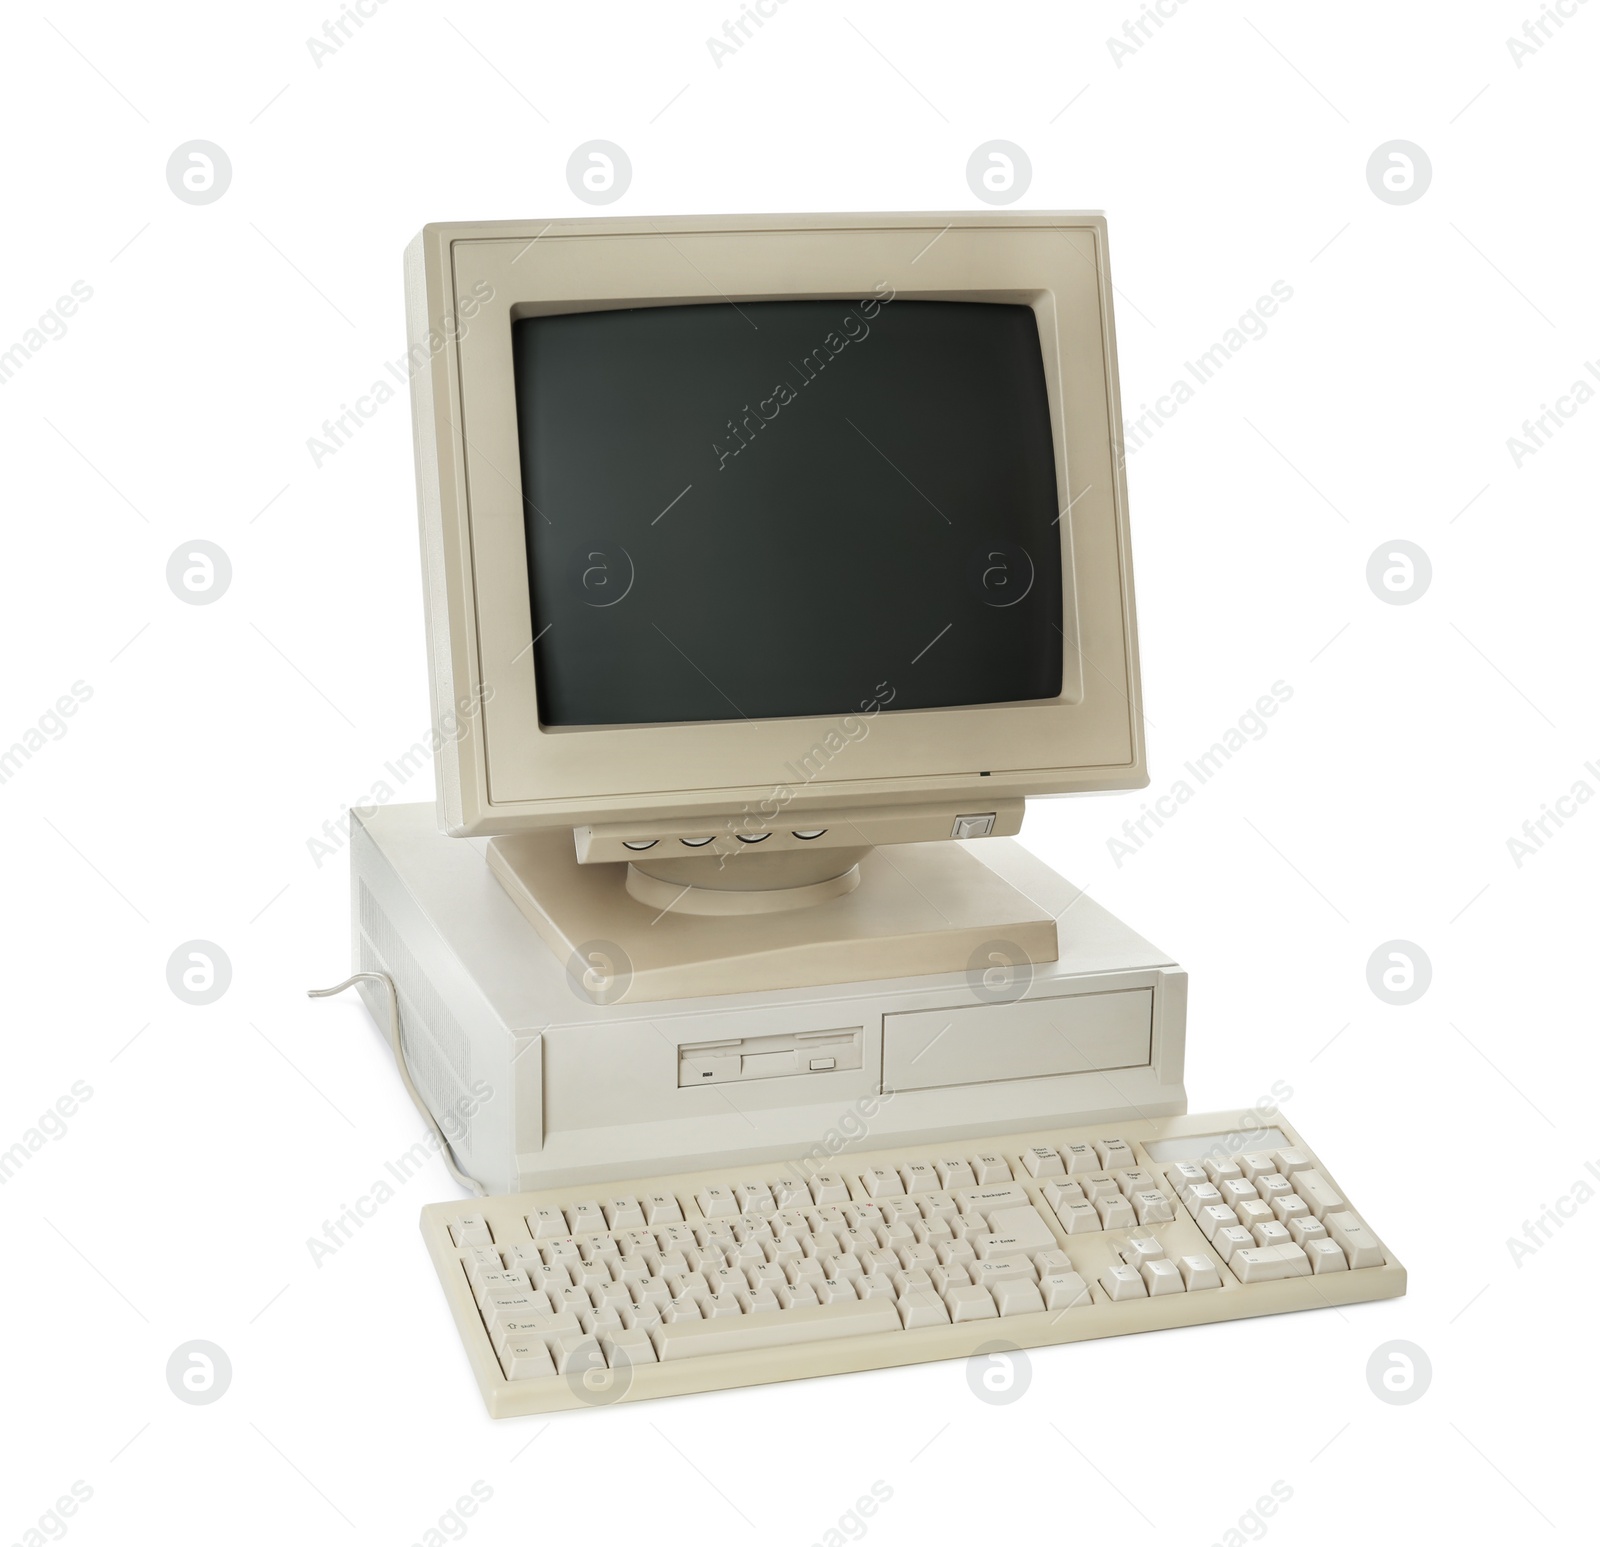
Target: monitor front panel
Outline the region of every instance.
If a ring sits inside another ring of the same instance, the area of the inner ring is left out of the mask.
[[[446,824],[460,833],[724,812],[782,793],[785,809],[881,809],[962,798],[1140,786],[1145,776],[1105,232],[1098,216],[995,215],[766,217],[430,227],[412,248],[411,325],[436,713],[475,705],[470,721],[439,753]],[[826,746],[845,750],[795,785]]]

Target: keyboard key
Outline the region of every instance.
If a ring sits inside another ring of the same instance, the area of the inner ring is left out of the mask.
[[[651,1226],[668,1225],[683,1220],[682,1208],[676,1197],[667,1193],[652,1193],[646,1198],[644,1208],[647,1224]]]
[[[1274,1222],[1274,1218],[1270,1205],[1257,1198],[1252,1198],[1237,1205],[1234,1211],[1237,1217],[1237,1222],[1251,1229],[1259,1224]]]
[[[940,1180],[932,1165],[927,1162],[911,1162],[900,1167],[900,1176],[907,1195],[930,1194],[938,1192],[944,1184]]]
[[[487,1222],[481,1214],[462,1214],[450,1223],[449,1229],[453,1243],[458,1247],[493,1247],[494,1241]]]
[[[605,1357],[598,1342],[591,1335],[580,1333],[563,1333],[550,1340],[549,1345],[558,1373],[563,1374],[577,1373],[606,1367]]]
[[[1322,1221],[1330,1237],[1343,1251],[1352,1269],[1382,1266],[1385,1260],[1383,1249],[1375,1236],[1354,1213],[1342,1210],[1323,1215]]]
[[[1045,1304],[1039,1289],[1032,1282],[1021,1279],[1011,1279],[992,1286],[991,1293],[1001,1318],[1045,1310]]]
[[[815,1305],[713,1321],[670,1323],[656,1330],[651,1338],[660,1362],[720,1353],[748,1353],[762,1348],[796,1346],[829,1340],[902,1330],[901,1318],[893,1302],[876,1298],[869,1300],[851,1300],[825,1306]]]
[[[1081,1185],[1075,1181],[1055,1179],[1045,1182],[1042,1191],[1047,1202],[1054,1208],[1058,1210],[1065,1206],[1080,1204],[1088,1201]]]
[[[1203,1254],[1181,1256],[1179,1263],[1186,1291],[1193,1292],[1222,1288],[1221,1276],[1214,1262]]]
[[[657,1362],[655,1350],[647,1329],[635,1328],[609,1332],[598,1339],[602,1351],[610,1368],[616,1369]]]
[[[1120,1254],[1125,1262],[1135,1267],[1142,1267],[1146,1262],[1164,1258],[1166,1254],[1165,1249],[1159,1239],[1152,1234],[1143,1234],[1130,1237],[1121,1245]]]
[[[1137,1222],[1134,1209],[1128,1200],[1119,1196],[1104,1200],[1095,1206],[1100,1216],[1103,1229],[1107,1230],[1132,1228]]]
[[[1054,1311],[1091,1306],[1092,1298],[1088,1287],[1080,1274],[1074,1272],[1047,1275],[1042,1279],[1039,1286],[1047,1310]]]
[[[1303,1170],[1293,1174],[1291,1180],[1294,1192],[1306,1201],[1313,1216],[1321,1220],[1330,1210],[1342,1210],[1347,1205],[1320,1171],[1312,1170]]]
[[[1147,1291],[1141,1270],[1124,1264],[1114,1264],[1103,1271],[1100,1282],[1110,1299],[1116,1301],[1147,1298]]]
[[[1032,1282],[1037,1278],[1037,1271],[1026,1255],[981,1259],[966,1266],[973,1284],[991,1285],[1007,1279],[1020,1278]]]
[[[500,1360],[506,1379],[514,1381],[554,1375],[556,1370],[544,1340],[532,1337],[518,1337],[508,1341],[500,1351]]]
[[[973,1157],[970,1163],[979,1184],[1003,1183],[1013,1180],[1009,1163],[998,1152],[986,1152]]]
[[[976,1211],[986,1215],[989,1209],[1009,1205],[1029,1205],[1031,1200],[1027,1190],[1019,1183],[1007,1182],[1002,1184],[959,1189],[953,1195],[959,1209],[963,1212]]]
[[[1133,1193],[1131,1200],[1139,1225],[1173,1221],[1172,1207],[1166,1195],[1158,1190],[1151,1189]]]
[[[1237,1207],[1240,1203],[1257,1201],[1259,1195],[1253,1182],[1241,1177],[1237,1179],[1223,1182],[1217,1185],[1222,1201],[1231,1207]]]
[[[798,1207],[807,1207],[811,1201],[810,1191],[803,1181],[793,1178],[781,1178],[771,1183],[771,1188],[776,1206],[780,1210],[788,1210]]]
[[[1234,1253],[1227,1265],[1246,1284],[1310,1275],[1311,1265],[1304,1251],[1292,1243],[1286,1245],[1244,1248]]]
[[[1149,1296],[1153,1298],[1162,1295],[1184,1293],[1185,1286],[1179,1265],[1169,1259],[1161,1258],[1145,1262],[1139,1270],[1144,1281]]]
[[[1046,1146],[1035,1146],[1030,1148],[1022,1155],[1022,1162],[1029,1175],[1035,1178],[1065,1177],[1065,1165],[1060,1155],[1054,1148]]]
[[[605,1231],[607,1227],[605,1216],[598,1201],[590,1200],[572,1205],[566,1212],[570,1233],[576,1236]]]
[[[1327,1238],[1309,1242],[1304,1251],[1312,1265],[1313,1274],[1347,1271],[1348,1265],[1344,1252],[1334,1239]]]
[[[1235,1252],[1243,1248],[1253,1247],[1255,1243],[1252,1231],[1242,1226],[1234,1224],[1217,1231],[1211,1238],[1211,1245],[1221,1257],[1224,1263],[1229,1263]]]
[[[1058,1217],[1066,1234],[1070,1236],[1101,1231],[1103,1227],[1098,1213],[1092,1204],[1086,1202],[1058,1211]]]
[[[874,1167],[861,1174],[862,1185],[870,1197],[877,1198],[903,1195],[905,1191],[904,1183],[898,1173],[892,1169],[884,1167]]]
[[[1257,1152],[1241,1156],[1240,1165],[1243,1176],[1253,1183],[1260,1175],[1276,1173],[1277,1168],[1275,1155],[1270,1152]]]
[[[607,1200],[602,1204],[607,1227],[614,1232],[620,1232],[627,1229],[642,1228],[647,1224],[644,1213],[638,1199],[630,1197],[620,1197]]]
[[[969,1163],[963,1159],[948,1158],[935,1161],[935,1168],[940,1187],[947,1191],[953,1191],[960,1187],[977,1185],[978,1179]]]
[[[1208,1240],[1214,1240],[1219,1232],[1241,1224],[1235,1212],[1224,1205],[1214,1204],[1202,1209],[1197,1217],[1197,1223]]]
[[[1207,1208],[1222,1205],[1225,1201],[1223,1195],[1215,1183],[1188,1183],[1180,1196],[1183,1203],[1192,1217],[1198,1218],[1202,1211]]]
[[[1054,1233],[1041,1214],[1032,1205],[996,1207],[986,1215],[994,1234],[1015,1238],[1022,1249],[1029,1250],[1055,1247],[1056,1239]],[[977,1255],[984,1255],[980,1248]]]
[[[706,1220],[737,1216],[739,1209],[731,1188],[713,1184],[702,1189],[696,1195],[696,1204]]]
[[[1138,1162],[1131,1148],[1121,1138],[1113,1138],[1095,1142],[1095,1149],[1104,1170],[1132,1169],[1137,1167]]]
[[[811,1179],[810,1189],[813,1202],[818,1205],[823,1205],[848,1201],[849,1191],[847,1183],[841,1174],[832,1172],[821,1172]]]
[[[1270,1246],[1291,1243],[1291,1238],[1286,1227],[1277,1221],[1256,1223],[1250,1230],[1256,1246]]]
[[[1295,1244],[1305,1247],[1309,1241],[1327,1238],[1327,1229],[1323,1223],[1307,1214],[1302,1217],[1290,1219],[1288,1225],[1291,1237]]]
[[[950,1324],[950,1315],[942,1299],[933,1290],[919,1290],[910,1292],[899,1301],[898,1308],[902,1323],[906,1331],[928,1326],[942,1326]]]
[[[757,1182],[747,1182],[735,1187],[735,1198],[742,1215],[763,1215],[775,1212],[776,1206],[771,1190],[766,1184]]]
[[[1285,1175],[1291,1175],[1299,1171],[1313,1168],[1314,1164],[1311,1158],[1304,1150],[1297,1148],[1286,1148],[1276,1152],[1275,1158],[1278,1171]]]
[[[944,1301],[952,1322],[957,1323],[998,1317],[998,1311],[994,1301],[986,1288],[975,1285],[953,1286],[946,1291]]]
[[[1168,1166],[1168,1178],[1175,1191],[1183,1198],[1186,1187],[1204,1185],[1215,1182],[1215,1178],[1209,1175],[1207,1170],[1194,1162],[1180,1161]]]
[[[1093,1146],[1086,1143],[1070,1143],[1061,1147],[1059,1152],[1065,1162],[1069,1176],[1092,1172],[1100,1169],[1100,1162]]]
[[[1204,1162],[1204,1169],[1207,1176],[1214,1184],[1220,1186],[1223,1181],[1240,1178],[1242,1173],[1238,1164],[1228,1157],[1209,1157]]]

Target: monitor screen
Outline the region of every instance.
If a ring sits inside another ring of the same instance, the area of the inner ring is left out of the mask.
[[[773,719],[1056,699],[1062,688],[1062,573],[1055,455],[1038,324],[1027,305],[873,298],[854,302],[805,300],[682,305],[544,316],[511,325],[539,719],[550,727]]]

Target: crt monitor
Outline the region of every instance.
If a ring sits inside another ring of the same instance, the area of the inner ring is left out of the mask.
[[[978,214],[612,219],[429,225],[407,250],[408,319],[434,712],[460,732],[437,740],[441,826],[458,837],[572,829],[580,861],[629,860],[655,846],[729,853],[741,845],[876,844],[1016,831],[1026,796],[1135,787],[1146,782],[1105,222],[1097,214]]]

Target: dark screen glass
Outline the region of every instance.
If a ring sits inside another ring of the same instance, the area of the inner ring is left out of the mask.
[[[514,322],[513,345],[540,720],[555,727],[847,714],[870,704],[896,710],[1055,698],[1062,687],[1062,583],[1054,452],[1037,320],[1023,305],[869,299],[690,305],[561,315]]]

